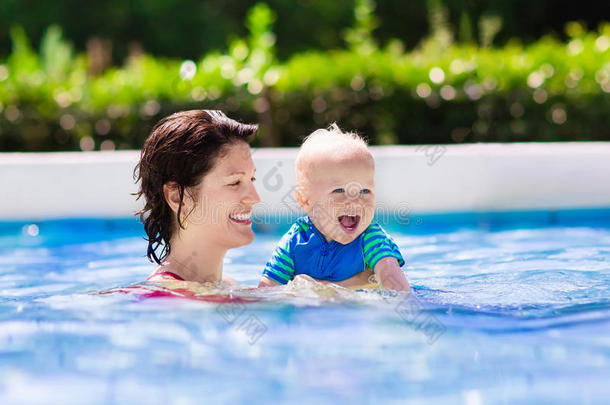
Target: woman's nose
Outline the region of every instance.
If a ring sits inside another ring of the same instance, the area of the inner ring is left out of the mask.
[[[260,196],[259,196],[253,183],[251,183],[247,193],[244,197],[243,199],[243,203],[249,205],[253,205],[260,202],[261,201]]]

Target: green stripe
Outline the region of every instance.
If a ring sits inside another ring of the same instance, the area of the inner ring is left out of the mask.
[[[281,278],[288,282],[291,281],[291,278],[287,275],[281,272],[274,269],[267,269],[267,272],[271,273],[276,276]]]
[[[275,260],[272,266],[279,267],[280,267],[292,274],[294,274],[295,270],[291,268],[276,260]]]
[[[381,252],[375,256],[371,261],[371,263],[375,263],[375,265],[376,265],[378,261],[385,257],[394,257],[398,262],[400,261],[393,253],[389,254],[386,254],[386,252]],[[372,266],[372,270],[374,270],[374,266]]]
[[[387,236],[383,231],[379,230],[380,231],[371,232],[366,234],[363,238],[363,240],[364,242],[374,236],[381,236],[387,238]]]
[[[278,251],[278,256],[287,262],[290,263],[291,266],[294,267],[294,263],[292,259],[287,255],[280,251]]]
[[[306,232],[309,228],[306,224],[299,221],[298,224],[298,225],[302,230]]]
[[[393,252],[389,249],[383,249],[386,247],[382,245],[380,245],[366,254],[365,258],[365,262],[368,263],[370,263],[371,258],[375,255],[381,250],[389,251],[391,253]]]
[[[383,240],[375,240],[368,243],[364,245],[363,251],[366,252],[373,246],[377,244],[382,243],[383,244],[387,239]]]

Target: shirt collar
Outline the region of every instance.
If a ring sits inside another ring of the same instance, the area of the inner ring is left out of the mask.
[[[325,244],[333,245],[340,244],[334,240],[327,241],[325,237],[317,228],[313,223],[308,215],[304,217],[304,222],[311,228],[313,233],[317,234],[319,237],[321,242]]]

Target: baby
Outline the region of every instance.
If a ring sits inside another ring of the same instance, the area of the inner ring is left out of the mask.
[[[375,163],[365,141],[356,134],[342,132],[334,123],[327,129],[316,130],[304,140],[296,160],[296,173],[298,186],[295,191],[295,200],[308,215],[298,219],[280,241],[264,270],[259,286],[270,286],[287,283],[297,275],[304,274],[324,282],[332,282],[346,287],[367,284],[370,270],[374,272],[381,287],[409,292],[410,286],[401,268],[404,261],[398,248],[391,238],[377,223],[373,222],[375,199],[374,173]]]

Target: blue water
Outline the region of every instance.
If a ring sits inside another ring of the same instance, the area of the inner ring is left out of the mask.
[[[248,304],[220,304],[191,300],[161,298],[141,300],[134,294],[96,294],[96,292],[143,281],[154,267],[146,261],[142,227],[134,220],[68,220],[0,223],[0,404],[181,404],[261,402],[337,403],[461,403],[471,405],[497,403],[607,403],[610,389],[610,210],[446,215],[414,217],[410,224],[386,223],[407,261],[407,276],[415,288],[413,296],[323,288],[302,281],[270,292],[232,291],[233,296],[259,300]],[[288,222],[275,227],[257,223],[257,238],[251,246],[229,252],[224,272],[247,286],[255,286],[265,262]]]

